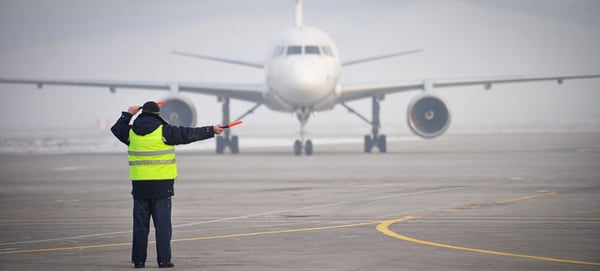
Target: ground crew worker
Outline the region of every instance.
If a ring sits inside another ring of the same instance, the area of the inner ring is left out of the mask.
[[[177,169],[174,149],[174,145],[185,144],[214,137],[222,133],[223,129],[221,125],[208,126],[196,128],[171,126],[159,116],[160,109],[157,103],[149,101],[142,106],[131,106],[124,112],[111,129],[112,133],[122,142],[128,146],[128,154],[130,177],[132,181],[132,193],[134,201],[133,214],[133,233],[132,262],[135,268],[144,268],[146,262],[150,216],[152,217],[155,229],[156,238],[157,260],[159,268],[175,267],[171,260],[171,250],[170,243],[172,234],[171,217],[171,198],[174,194],[174,181],[177,176]],[[142,113],[136,118],[131,126],[129,124],[133,116],[138,113],[142,108]]]

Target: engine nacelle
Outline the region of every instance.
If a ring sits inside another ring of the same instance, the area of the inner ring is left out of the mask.
[[[443,134],[449,126],[451,121],[451,117],[448,106],[444,100],[431,94],[427,94],[416,97],[412,100],[408,106],[407,115],[408,123],[410,128],[415,134],[428,139],[434,138]]]
[[[196,123],[196,110],[192,100],[184,96],[178,95],[171,95],[162,100],[165,102],[160,108],[160,115],[165,121],[171,125],[176,126],[180,126],[195,127]]]

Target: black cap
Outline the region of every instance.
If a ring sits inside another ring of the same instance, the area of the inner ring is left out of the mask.
[[[160,112],[160,108],[157,103],[152,101],[149,101],[145,103],[142,108],[143,109],[142,112],[154,114],[157,114],[157,116]]]

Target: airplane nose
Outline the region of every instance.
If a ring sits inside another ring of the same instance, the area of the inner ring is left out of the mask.
[[[309,68],[301,66],[299,66],[292,69],[289,74],[288,81],[289,85],[294,87],[297,91],[302,92],[306,91],[318,86],[319,80],[319,75],[317,71],[315,71],[314,67]]]
[[[298,102],[307,103],[307,104],[315,102],[323,98],[325,91],[325,75],[319,68],[314,65],[295,65],[286,71],[285,76],[286,94],[285,96],[289,99]]]

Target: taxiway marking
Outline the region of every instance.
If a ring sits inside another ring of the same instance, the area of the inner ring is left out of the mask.
[[[445,187],[447,188],[442,188],[409,192],[392,194],[392,195],[377,196],[366,198],[352,198],[345,200],[334,202],[307,206],[295,208],[277,210],[260,213],[222,218],[176,225],[173,225],[172,228],[178,228],[194,226],[205,224],[220,223],[229,221],[274,215],[279,213],[283,213],[308,210],[313,209],[320,209],[325,207],[336,206],[351,203],[377,201],[385,199],[400,197],[417,195],[452,191],[464,189],[464,187]],[[28,244],[56,241],[72,240],[96,237],[112,236],[132,233],[132,230],[128,230],[124,231],[120,231],[100,233],[84,235],[43,239],[0,243],[0,246],[4,246]],[[1,251],[0,254],[4,254]]]
[[[388,236],[398,239],[418,244],[444,248],[458,250],[475,252],[494,255],[514,257],[531,259],[554,262],[600,266],[600,263],[574,260],[563,259],[539,256],[536,256],[496,251],[459,246],[439,243],[423,240],[413,238],[399,234],[389,229],[390,226],[395,223],[408,220],[416,219],[420,217],[410,216],[412,217],[405,217],[400,219],[386,220],[376,226],[376,229],[380,232]],[[542,197],[556,195],[556,192],[547,192],[549,193],[544,193],[512,198],[493,202],[490,204],[484,204],[474,205],[474,208],[479,208],[483,206],[495,205],[511,203],[524,200]],[[445,212],[456,212],[460,209],[450,209]]]
[[[289,233],[324,230],[357,227],[378,224],[384,221],[371,221],[369,222],[365,222],[339,225],[304,228],[269,231],[245,233],[199,237],[176,239],[171,241],[172,243],[179,242],[204,240],[219,239],[243,237]],[[130,243],[118,243],[82,246],[63,247],[39,249],[22,250],[14,251],[6,251],[0,252],[0,254],[34,253],[39,252],[49,252],[56,251],[75,250],[82,249],[101,248],[110,247],[129,246],[132,244]],[[402,221],[402,219],[397,219],[394,221]],[[149,243],[155,243],[155,241],[149,241]]]

